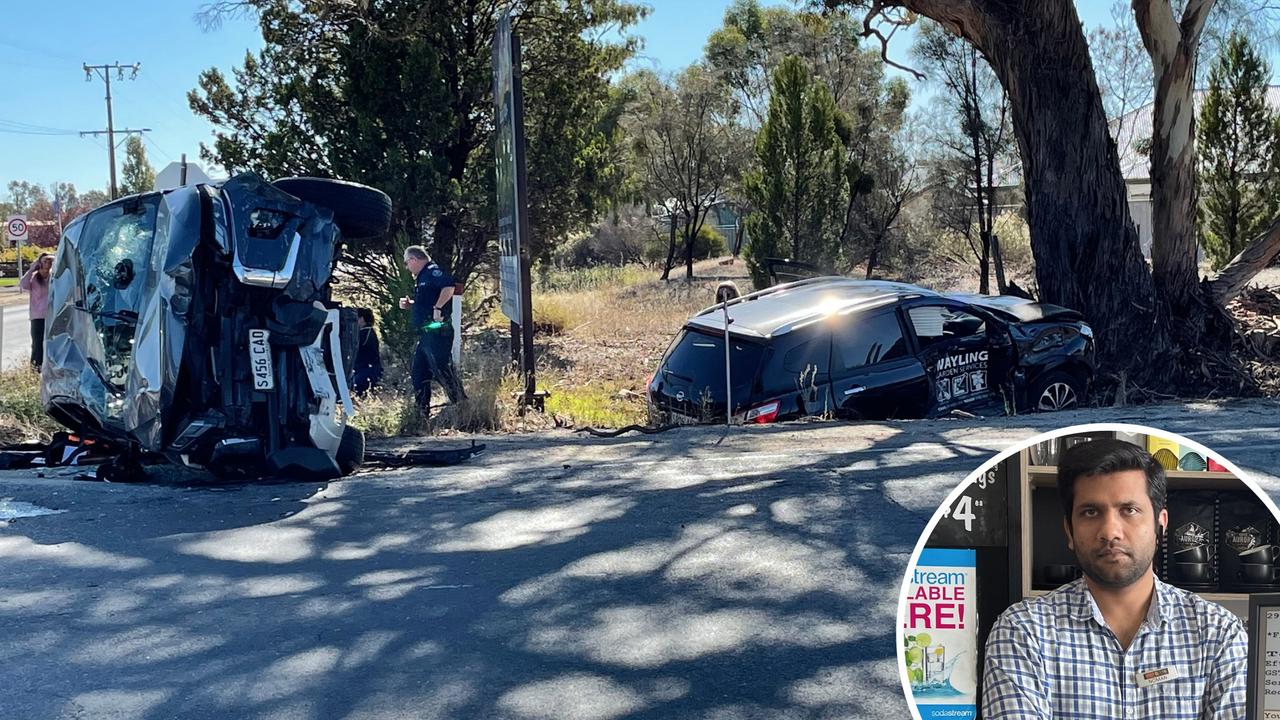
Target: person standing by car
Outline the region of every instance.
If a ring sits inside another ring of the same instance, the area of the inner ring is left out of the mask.
[[[413,358],[411,372],[417,405],[425,413],[429,412],[432,380],[439,382],[445,390],[451,403],[455,404],[467,399],[453,364],[451,352],[455,330],[452,325],[452,308],[455,280],[432,261],[424,247],[415,244],[404,251],[405,266],[415,278],[414,298],[402,297],[399,303],[401,309],[412,309],[412,323],[418,339]]]
[[[379,341],[374,325],[374,318],[371,308],[357,308],[358,342],[352,387],[353,392],[364,395],[380,383],[383,373]]]
[[[53,255],[44,252],[30,267],[26,274],[21,279],[19,285],[21,290],[29,293],[29,311],[31,342],[31,364],[38,373],[43,365],[44,351],[45,321],[49,305],[49,286],[53,261]]]

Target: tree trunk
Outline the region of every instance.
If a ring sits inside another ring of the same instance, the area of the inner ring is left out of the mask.
[[[665,262],[661,280],[668,280],[670,271],[674,266],[674,259],[676,247],[676,221],[674,212],[671,212],[669,242],[667,257]]]
[[[1198,273],[1197,267],[1194,108],[1193,97],[1196,57],[1203,28],[1216,0],[1188,0],[1183,6],[1181,20],[1175,18],[1170,0],[1132,0],[1135,20],[1154,69],[1154,90],[1151,169],[1153,209],[1152,263],[1155,286],[1175,317],[1191,320],[1193,325],[1200,326],[1196,312],[1202,298],[1197,295]]]
[[[1194,53],[1187,54],[1181,45],[1174,61],[1167,69],[1155,62],[1156,84],[1153,125],[1152,145],[1151,166],[1153,213],[1152,267],[1156,288],[1171,305],[1172,313],[1178,317],[1188,317],[1198,282],[1196,228],[1196,205],[1193,90],[1194,72]]]
[[[997,234],[991,234],[991,242],[993,265],[995,273],[998,294],[1004,295],[1008,289],[1008,285],[1004,270],[1002,254],[1000,247],[1000,240]]]
[[[981,255],[980,260],[980,285],[979,292],[982,294],[989,294],[990,290],[989,278],[990,274],[991,244],[991,235],[986,229],[980,230]]]
[[[686,279],[692,281],[694,277],[694,272],[693,268],[694,260],[694,246],[696,239],[696,230],[692,219],[686,219],[684,231],[685,254],[686,266]]]
[[[1117,154],[1111,139],[1079,17],[1071,0],[904,0],[899,4],[942,23],[975,44],[988,60],[1008,94],[1025,177],[1027,210],[1041,300],[1079,310],[1095,330],[1100,364],[1105,375],[1128,374],[1133,380],[1167,380],[1171,371],[1173,340],[1156,304],[1154,283],[1140,252],[1137,235],[1131,222]],[[1143,338],[1143,353],[1133,352],[1133,338]]]

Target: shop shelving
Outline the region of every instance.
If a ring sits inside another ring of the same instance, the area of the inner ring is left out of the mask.
[[[1032,532],[1033,512],[1032,494],[1035,489],[1056,488],[1057,467],[1031,464],[1030,450],[1023,450],[1019,455],[1020,472],[1016,476],[1020,478],[1021,487],[1016,496],[1022,499],[1019,507],[1021,534],[1021,562],[1022,594],[1024,598],[1047,594],[1051,590],[1033,589],[1033,558],[1035,554],[1035,540]],[[1249,490],[1239,478],[1229,472],[1171,470],[1166,472],[1169,490]],[[1226,607],[1243,619],[1247,616],[1249,594],[1243,593],[1201,592],[1201,596]]]

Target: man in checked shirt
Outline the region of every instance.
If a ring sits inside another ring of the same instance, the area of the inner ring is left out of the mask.
[[[1158,540],[1167,524],[1165,471],[1146,451],[1122,440],[1098,439],[1065,450],[1058,467],[1058,483],[1068,544],[1085,576],[1047,595],[1014,604],[997,619],[986,644],[982,714],[988,720],[1069,718],[1075,720],[1124,720],[1133,719],[1188,720],[1245,718],[1247,637],[1239,619],[1223,607],[1159,581],[1151,567]]]

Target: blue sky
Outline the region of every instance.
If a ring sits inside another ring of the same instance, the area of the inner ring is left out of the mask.
[[[115,4],[76,0],[22,0],[5,7],[6,32],[0,39],[0,84],[5,99],[0,105],[0,192],[13,179],[42,183],[73,182],[79,190],[107,187],[106,138],[80,138],[76,132],[106,128],[103,82],[97,77],[86,83],[82,64],[142,63],[137,79],[111,82],[116,128],[152,128],[145,136],[149,158],[157,171],[186,152],[191,160],[198,160],[199,143],[211,140],[211,127],[188,110],[186,96],[202,70],[216,65],[227,73],[241,62],[247,49],[256,50],[262,45],[255,23],[247,19],[230,20],[217,30],[205,31],[194,17],[206,0],[137,0]],[[678,70],[699,58],[708,35],[720,25],[728,0],[640,0],[653,8],[648,18],[632,31],[646,40],[639,63],[666,71]],[[1086,27],[1109,22],[1110,0],[1078,0],[1077,5]],[[893,54],[905,61],[906,45]],[[51,129],[31,133],[28,126]]]

